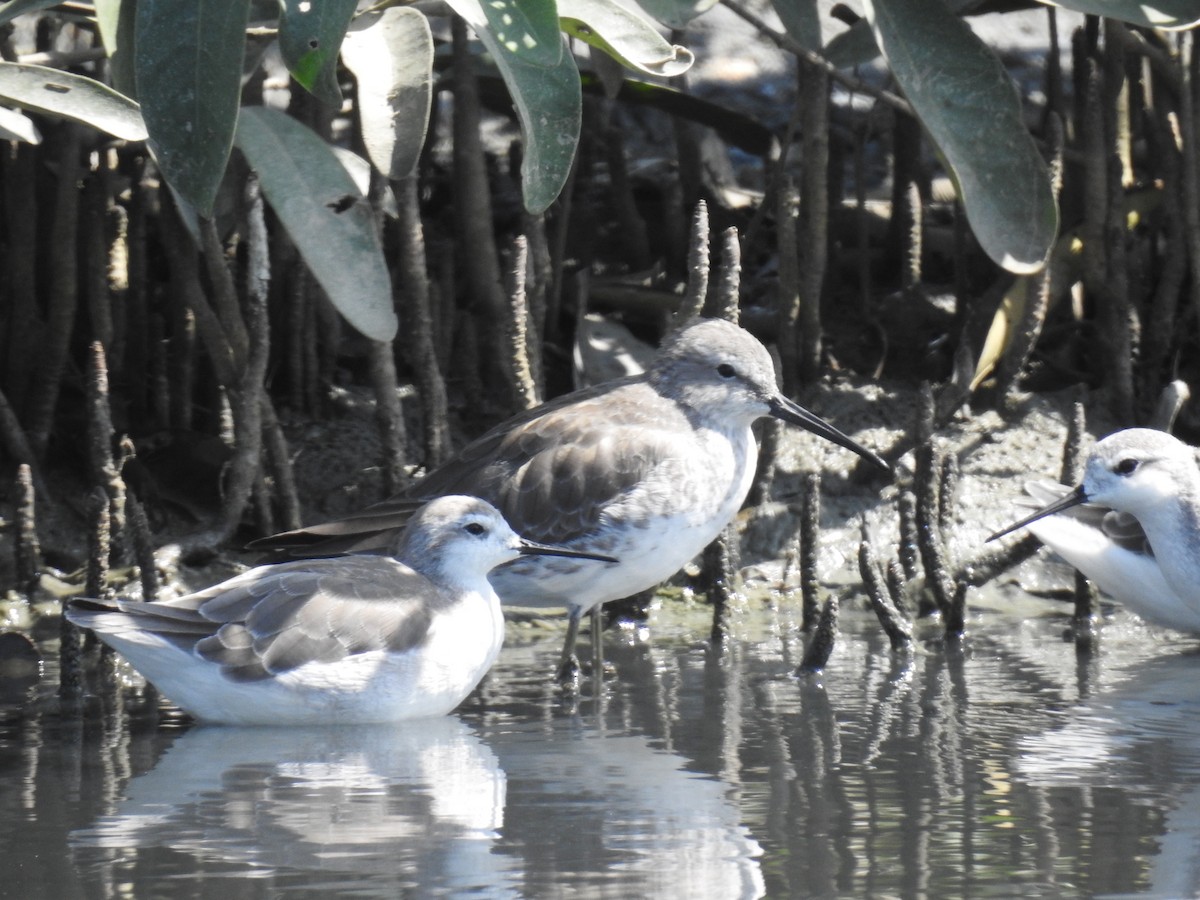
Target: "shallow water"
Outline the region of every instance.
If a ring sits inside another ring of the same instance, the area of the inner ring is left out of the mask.
[[[1097,655],[1080,661],[1063,637],[1065,606],[1031,603],[1028,618],[1003,610],[975,611],[962,645],[946,646],[932,636],[909,657],[893,657],[873,618],[846,600],[835,654],[822,677],[792,675],[804,649],[792,604],[758,601],[741,610],[727,651],[719,655],[706,646],[707,610],[669,603],[651,621],[652,635],[629,630],[606,634],[606,653],[616,669],[601,695],[567,703],[546,683],[558,651],[558,633],[530,643],[516,627],[495,671],[455,716],[401,726],[303,730],[196,727],[134,688],[104,692],[105,666],[98,668],[83,716],[56,709],[53,670],[25,690],[10,681],[0,707],[0,845],[6,849],[0,897],[148,897],[401,896],[560,897],[1090,896],[1119,893],[1183,898],[1200,892],[1200,643],[1148,629],[1121,613],[1106,618]]]

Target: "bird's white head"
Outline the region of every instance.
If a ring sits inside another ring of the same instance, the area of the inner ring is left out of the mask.
[[[1200,474],[1192,448],[1165,432],[1148,429],[1135,428],[1120,431],[1097,442],[1088,459],[1083,482],[1083,490],[1089,500],[1132,514],[1142,520],[1164,504],[1195,492],[1200,486]]]
[[[479,498],[462,495],[448,495],[429,501],[414,514],[397,540],[393,555],[414,570],[437,582],[455,584],[474,584],[494,568],[523,555],[561,556],[610,563],[618,562],[613,557],[534,542],[519,536],[494,506]]]
[[[488,571],[519,556],[523,542],[494,507],[483,499],[459,495],[451,495],[434,499],[420,508],[409,521],[397,541],[393,555],[416,571],[440,578],[449,572],[470,579],[485,576]]]

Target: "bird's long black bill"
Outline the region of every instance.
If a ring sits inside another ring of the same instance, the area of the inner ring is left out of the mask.
[[[890,472],[891,466],[872,451],[864,447],[824,420],[783,396],[778,396],[771,401],[770,414],[783,421],[800,426],[814,434],[852,451],[881,469]]]
[[[618,559],[610,556],[582,551],[577,551],[555,546],[542,544],[527,540],[522,540],[520,550],[521,555],[539,555],[586,559],[614,563],[619,563]]]
[[[1009,526],[990,535],[986,540],[990,542],[1013,532],[1035,521],[1064,511],[1072,507],[1086,503],[1088,499],[1082,484],[1066,495]]]

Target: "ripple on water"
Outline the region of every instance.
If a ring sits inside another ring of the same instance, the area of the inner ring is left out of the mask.
[[[965,641],[944,646],[929,625],[911,654],[896,656],[855,597],[844,598],[836,649],[824,674],[795,677],[805,644],[794,604],[752,601],[739,613],[723,653],[707,645],[708,609],[667,600],[647,630],[609,631],[605,650],[616,671],[600,696],[565,697],[545,679],[557,661],[559,633],[516,628],[495,670],[456,716],[382,729],[230,729],[193,727],[140,692],[95,693],[81,717],[57,712],[51,647],[45,674],[0,720],[0,834],[13,875],[5,889],[64,897],[156,893],[183,882],[196,897],[226,897],[230,876],[246,877],[246,896],[422,893],[491,896],[733,897],[867,895],[1071,896],[1146,891],[1169,897],[1193,895],[1200,822],[1200,724],[1194,690],[1200,659],[1196,641],[1165,637],[1118,612],[1102,623],[1099,654],[1081,659],[1063,638],[1065,606],[1029,600],[1016,611],[986,594],[972,610]]]

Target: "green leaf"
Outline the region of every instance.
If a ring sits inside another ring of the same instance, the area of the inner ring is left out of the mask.
[[[57,5],[62,0],[11,0],[0,8],[0,25],[7,23],[19,15],[44,9]]]
[[[416,10],[394,6],[381,12],[363,15],[354,22],[342,45],[342,59],[356,77],[358,108],[364,144],[374,166],[390,180],[404,177],[414,169],[425,141],[431,105],[434,46],[427,18]]]
[[[41,143],[41,135],[33,121],[20,113],[0,106],[0,140],[17,141],[36,145]]]
[[[98,81],[52,68],[14,63],[0,62],[0,98],[20,107],[86,124],[125,140],[138,141],[146,139],[147,131],[137,104]]]
[[[371,340],[388,341],[396,335],[397,322],[393,307],[390,279],[370,206],[329,145],[304,125],[280,111],[261,107],[245,107],[237,125],[236,143],[259,178],[265,195],[311,272],[334,305],[352,326]]]
[[[452,5],[472,26],[480,39],[490,52],[508,88],[518,113],[525,142],[525,151],[521,167],[524,204],[533,215],[543,212],[558,196],[569,174],[578,143],[582,111],[582,97],[579,74],[571,53],[563,53],[557,66],[548,67],[531,64],[521,55],[510,52],[485,25],[479,24],[485,20],[478,0],[453,0]]]
[[[838,68],[851,68],[867,64],[881,55],[868,19],[864,17],[858,20],[845,31],[833,37],[822,52],[825,59]],[[948,5],[952,12],[969,16],[979,4],[980,0],[948,0]]]
[[[1200,23],[1200,8],[1195,0],[1040,0],[1044,3],[1084,13],[1118,19],[1135,25],[1172,30],[1182,30]]]
[[[775,10],[788,34],[807,50],[820,52],[822,45],[822,35],[817,0],[771,0],[771,4]]]
[[[578,144],[582,117],[582,97],[579,73],[571,54],[564,53],[560,64],[553,68],[534,67],[515,58],[506,58],[497,47],[491,47],[498,66],[513,96],[526,144],[521,169],[524,206],[533,214],[544,212],[559,196],[570,172]],[[489,38],[481,34],[484,44],[489,44]]]
[[[692,20],[716,5],[719,0],[637,0],[639,6],[655,20],[673,29],[685,29]]]
[[[1047,167],[1024,124],[1017,90],[998,59],[942,0],[864,0],[865,11],[892,72],[954,177],[966,215],[982,248],[1002,267],[1017,274],[1032,273],[1043,265],[1057,234],[1058,216]]]
[[[526,65],[549,68],[559,67],[564,55],[555,0],[455,0],[448,0],[448,4],[472,26],[478,36],[487,31],[491,36],[490,41],[512,58],[519,60]]]
[[[248,13],[248,0],[154,0],[138,4],[135,23],[135,70],[138,94],[149,135],[149,146],[162,173],[175,190],[204,216],[210,215],[227,162],[238,117],[241,68],[245,42],[244,34]]]
[[[335,107],[341,107],[342,97],[336,74],[338,53],[358,0],[281,0],[282,6],[279,25],[279,45],[284,62],[294,79],[322,102]]]
[[[109,62],[109,73],[113,88],[136,100],[136,84],[133,57],[135,22],[137,0],[95,0],[96,17],[101,37]]]
[[[564,31],[620,61],[624,65],[651,75],[670,77],[679,75],[688,70],[694,61],[694,55],[686,48],[671,44],[663,38],[650,20],[612,0],[558,0],[558,14]]]

